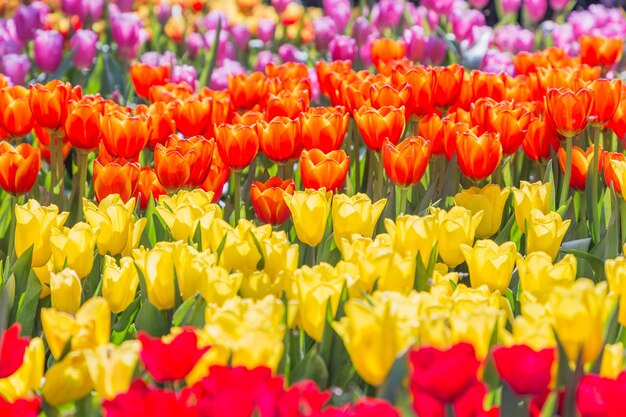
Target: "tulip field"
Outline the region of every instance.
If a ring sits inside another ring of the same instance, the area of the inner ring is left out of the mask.
[[[422,0],[419,5],[403,0],[322,0],[316,6],[304,0],[0,0],[0,417],[622,417],[626,416],[626,257],[626,65],[623,61],[626,11],[610,2],[586,6],[573,0]]]

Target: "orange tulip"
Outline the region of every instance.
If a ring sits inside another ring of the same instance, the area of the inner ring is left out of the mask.
[[[332,76],[344,74],[350,71],[352,67],[351,61],[347,60],[342,60],[338,61],[334,61],[329,63],[325,61],[317,61],[315,64],[316,73],[321,93],[328,96],[332,99],[335,88],[332,82]]]
[[[215,143],[213,139],[208,140],[201,136],[195,136],[184,139],[176,135],[172,135],[168,139],[165,146],[159,143],[155,149],[154,158],[154,164],[156,173],[159,180],[165,189],[174,191],[183,187],[190,188],[196,187],[204,182],[209,173],[213,150]]]
[[[593,92],[587,89],[581,89],[575,92],[568,89],[555,89],[551,88],[547,90],[546,99],[546,114],[556,132],[565,137],[573,137],[579,134],[586,126],[589,120],[589,116],[594,100]]]
[[[264,183],[256,181],[252,184],[250,191],[252,205],[255,212],[260,221],[265,224],[278,225],[285,223],[290,218],[290,212],[284,201],[283,193],[293,194],[295,189],[295,182],[291,179],[283,180],[278,177],[271,177]]]
[[[233,122],[236,124],[241,124],[251,126],[256,126],[257,122],[264,120],[264,113],[257,111],[250,110],[243,114],[235,113],[233,117]]]
[[[41,166],[41,155],[39,149],[33,147],[29,144],[23,143],[15,147],[3,140],[0,144],[0,187],[9,193],[15,196],[29,192],[35,183]]]
[[[340,104],[352,113],[365,105],[369,105],[367,98],[368,98],[368,94],[364,94],[363,90],[369,91],[370,86],[372,85],[371,81],[365,80],[359,80],[348,83],[344,82],[340,85],[342,102]]]
[[[208,137],[215,137],[214,126],[230,122],[233,110],[229,96],[219,98],[216,96],[210,98],[211,104],[211,112],[208,126],[204,132],[203,136]]]
[[[528,125],[527,132],[522,143],[523,150],[529,158],[536,161],[541,160],[548,160],[551,156],[551,150],[557,151],[560,145],[560,142],[548,122],[542,119],[534,118]]]
[[[318,149],[313,149],[309,151],[303,150],[300,160],[300,170],[302,183],[303,187],[308,188],[319,189],[323,187],[330,191],[338,192],[343,184],[349,168],[350,163],[350,159],[343,150],[338,150],[332,151],[327,154]]]
[[[608,122],[606,126],[608,128],[610,128],[623,143],[626,139],[626,94],[621,96],[625,98],[620,101],[615,112],[612,117]]]
[[[302,141],[304,148],[309,150],[317,148],[327,153],[333,150],[339,149],[344,139],[347,130],[350,117],[343,107],[321,109],[312,108],[307,112],[302,114],[301,124],[302,130]]]
[[[65,124],[65,129],[66,135],[70,143],[75,147],[82,150],[90,151],[98,148],[102,138],[101,127],[102,115],[104,111],[104,102],[101,100],[95,103],[79,102],[70,104],[67,118]]]
[[[475,98],[488,97],[492,98],[497,101],[501,101],[505,99],[506,89],[506,79],[504,74],[491,74],[478,71],[472,71],[471,76],[472,91]]]
[[[390,61],[402,59],[406,53],[406,44],[400,40],[397,41],[389,38],[380,38],[373,41],[371,45],[371,56],[373,63],[377,66],[381,63],[386,63]]]
[[[433,97],[436,87],[436,81],[434,71],[424,67],[413,67],[405,72],[396,71],[392,72],[391,76],[393,84],[397,86],[407,82],[411,87],[411,92],[412,96],[411,103],[411,112],[419,116],[423,116],[432,112],[433,104]]]
[[[136,92],[139,97],[148,98],[150,88],[153,86],[160,86],[166,84],[167,81],[170,75],[170,65],[164,65],[154,66],[135,61],[130,68],[130,77]]]
[[[288,62],[278,65],[272,62],[265,66],[265,72],[268,77],[274,78],[278,78],[283,81],[288,80],[300,80],[308,77],[308,67],[301,63],[292,62]]]
[[[412,136],[401,142],[397,147],[389,141],[385,140],[381,152],[383,166],[388,177],[393,183],[401,187],[406,187],[414,185],[420,182],[424,174],[428,164],[432,148],[432,143],[419,136]]]
[[[360,132],[364,142],[369,149],[379,151],[385,138],[389,139],[394,144],[398,143],[405,129],[406,123],[404,107],[397,108],[388,106],[378,109],[365,105],[354,112],[354,120]]]
[[[580,53],[581,63],[593,66],[602,65],[600,66],[608,67],[619,61],[621,57],[623,46],[623,42],[621,38],[617,37],[610,38],[588,35],[584,35],[579,38],[580,48]]]
[[[464,68],[456,63],[447,67],[436,67],[434,68],[436,76],[436,88],[433,97],[434,105],[440,108],[447,108],[456,102],[461,92],[462,85],[464,81]]]
[[[489,110],[490,124],[494,131],[498,133],[502,146],[503,152],[506,156],[515,153],[521,145],[527,133],[527,128],[530,121],[530,113],[523,109],[519,108],[514,110],[504,109],[496,107]]]
[[[626,157],[623,153],[619,152],[603,152],[602,163],[604,177],[607,187],[611,187],[611,183],[618,196],[621,192],[621,185],[619,179],[616,174],[613,168],[611,161],[613,160],[626,161]]]
[[[465,176],[470,178],[476,182],[490,176],[499,164],[502,157],[502,147],[497,133],[488,132],[478,135],[473,130],[467,130],[458,134],[456,141],[457,158],[460,170]]]
[[[0,107],[2,110],[0,113],[0,126],[5,130],[13,137],[20,137],[29,133],[33,128],[35,122],[32,115],[29,104],[29,90],[22,86],[15,86],[13,87],[6,87],[0,90]]]
[[[231,95],[232,101],[235,107],[239,109],[250,109],[260,101],[265,94],[267,77],[261,72],[254,72],[249,75],[244,74],[232,75],[228,77],[228,90]]]
[[[149,167],[142,167],[140,171],[136,189],[134,195],[141,209],[145,210],[149,203],[149,199],[152,198],[156,202],[160,196],[168,193],[159,181],[155,171]]]
[[[162,85],[158,85],[152,86],[149,90],[149,101],[153,103],[161,101],[167,103],[174,102],[178,100],[185,100],[189,98],[193,95],[193,88],[187,83],[183,82],[178,84],[169,83]]]
[[[478,128],[479,133],[490,130],[493,130],[491,124],[490,125],[491,120],[489,116],[490,114],[490,110],[498,106],[498,103],[494,100],[488,97],[478,99],[470,105],[470,109],[469,114],[471,119],[471,123]],[[457,111],[458,114],[458,108]]]
[[[277,117],[286,117],[292,119],[297,118],[302,112],[306,112],[309,107],[309,97],[307,93],[293,93],[288,90],[284,90],[275,95],[270,93],[267,98],[265,114],[265,120],[270,121]]]
[[[432,150],[432,154],[439,155],[444,153],[443,134],[443,122],[440,116],[435,113],[424,116],[420,121],[418,127],[418,136],[420,136],[431,143]]]
[[[114,111],[103,116],[101,127],[103,136],[103,143],[108,153],[115,157],[130,159],[136,159],[141,151],[145,146],[148,140],[149,134],[149,121],[150,117],[142,114],[133,116],[118,111]]]
[[[300,119],[290,119],[286,117],[278,117],[269,122],[261,121],[256,125],[260,142],[261,149],[266,156],[275,163],[284,163],[291,159],[295,159],[300,153],[302,148],[301,139],[301,126]]]
[[[212,203],[217,203],[221,198],[224,186],[230,177],[231,172],[228,166],[221,159],[217,147],[214,147],[213,155],[208,175],[204,182],[199,187],[205,191],[214,193]]]
[[[585,151],[581,148],[577,146],[572,146],[572,159],[570,183],[570,187],[580,191],[584,191],[586,186],[586,181],[588,170],[592,160],[595,147],[591,146]],[[561,147],[558,151],[558,157],[561,173],[565,174],[566,158],[566,151]],[[600,158],[598,158],[598,171],[601,171],[603,159],[603,149],[600,148]]]
[[[412,110],[410,108],[412,96],[412,87],[408,83],[404,83],[397,88],[397,89],[385,81],[371,84],[369,91],[369,96],[372,107],[379,109],[386,106],[397,107],[405,107],[408,116]]]
[[[456,151],[457,141],[457,137],[462,133],[470,130],[471,127],[469,123],[456,120],[456,117],[450,117],[453,115],[450,115],[442,118],[443,127],[442,125],[442,134],[444,153],[447,160],[451,160]]]
[[[153,150],[158,143],[164,144],[168,137],[176,132],[176,125],[169,108],[167,104],[159,101],[154,103],[149,106],[137,106],[135,110],[135,114],[144,114],[149,115],[148,123],[149,133],[148,144]]]
[[[593,92],[594,97],[598,97],[593,102],[589,116],[589,123],[597,127],[601,127],[611,119],[616,111],[620,103],[622,84],[619,79],[610,80],[602,78],[594,80],[586,84],[586,88]]]
[[[138,183],[140,172],[140,167],[138,162],[130,162],[125,159],[119,158],[111,162],[102,162],[100,158],[96,158],[93,165],[94,193],[97,200],[101,201],[111,194],[119,194],[121,199],[126,203],[134,194]]]
[[[184,100],[174,102],[173,115],[177,129],[185,136],[193,136],[202,134],[206,131],[211,120],[212,102],[210,98],[199,99],[196,95]]]
[[[242,124],[234,125],[222,124],[215,127],[217,147],[221,158],[232,170],[241,170],[249,166],[256,156],[259,149],[259,139],[256,127]]]
[[[38,84],[31,84],[30,88],[29,105],[35,121],[45,128],[52,131],[63,129],[67,115],[67,106],[70,99],[79,100],[82,96],[82,90],[80,86],[73,88],[70,83],[64,83],[58,80],[54,80],[44,85]]]

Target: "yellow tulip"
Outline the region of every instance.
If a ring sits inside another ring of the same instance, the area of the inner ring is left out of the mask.
[[[624,357],[624,346],[622,342],[619,342],[614,344],[608,344],[604,346],[600,371],[600,376],[607,378],[617,379],[623,369]]]
[[[187,300],[200,292],[202,282],[209,280],[208,274],[209,268],[215,264],[215,257],[207,251],[200,252],[192,246],[179,241],[175,245],[173,256],[173,260],[181,296],[183,300]]]
[[[93,384],[87,366],[83,350],[75,352],[71,352],[60,361],[51,366],[47,371],[45,377],[45,381],[42,390],[42,395],[44,399],[49,405],[57,407],[79,399],[85,396],[93,390]]]
[[[494,331],[499,332],[504,329],[505,319],[503,313],[500,309],[488,306],[480,306],[466,309],[450,316],[450,336],[452,344],[465,342],[473,345],[475,349],[477,358],[484,361],[489,351],[490,345]]]
[[[119,347],[111,344],[100,346],[95,349],[84,351],[88,371],[96,391],[101,398],[105,400],[110,400],[119,394],[127,392],[130,386],[135,368],[137,363],[140,349],[140,345],[137,340],[123,342]]]
[[[548,182],[544,184],[540,182],[530,183],[525,181],[521,181],[519,189],[513,187],[513,197],[515,217],[517,225],[522,232],[525,232],[526,228],[525,224],[529,217],[532,210],[535,209],[546,215],[549,211],[549,206],[552,184]]]
[[[467,263],[469,272],[469,276],[472,287],[476,288],[482,285],[487,285],[491,291],[499,290],[502,294],[507,289],[511,279],[513,270],[515,265],[516,247],[513,242],[506,242],[499,246],[498,244],[491,240],[478,240],[473,248],[467,245],[461,245],[461,249]]]
[[[40,293],[40,299],[43,299],[49,295],[50,295],[50,275],[54,269],[54,264],[51,258],[44,266],[38,267],[33,267],[32,269],[35,274],[40,282],[42,289]]]
[[[0,393],[6,400],[13,401],[27,396],[33,391],[39,390],[43,376],[44,369],[45,351],[42,339],[38,337],[34,337],[30,341],[24,355],[23,363],[15,373],[8,377],[0,379]]]
[[[219,306],[223,305],[225,301],[235,296],[242,284],[242,273],[229,273],[225,268],[217,266],[212,266],[206,271],[207,278],[200,283],[200,293],[204,299],[208,304],[214,304]]]
[[[113,313],[117,314],[125,310],[134,299],[139,283],[139,276],[137,270],[131,257],[124,257],[120,259],[119,266],[117,264],[115,258],[105,255],[102,275],[102,295],[107,301]]]
[[[604,269],[610,293],[617,296],[621,297],[621,300],[625,300],[625,301],[620,301],[618,316],[618,321],[622,326],[626,326],[626,302],[625,297],[626,293],[626,258],[620,256],[614,259],[607,259],[604,264]]]
[[[624,199],[626,199],[626,162],[620,160],[610,159],[611,164],[616,178],[621,190],[621,194]]]
[[[77,311],[81,304],[82,288],[80,279],[76,273],[76,272],[70,269],[65,269],[58,273],[51,273],[50,278],[51,303],[53,308],[59,311],[69,313],[73,313]]]
[[[554,331],[551,318],[545,309],[536,309],[530,308],[524,315],[518,316],[514,319],[512,327],[513,331],[508,345],[517,344],[525,344],[537,351],[547,348],[556,347],[556,341],[554,335]],[[533,314],[533,310],[537,310],[540,314]]]
[[[287,193],[283,193],[284,200],[292,215],[293,223],[299,240],[312,247],[316,246],[322,241],[331,207],[331,200],[332,192],[327,191],[323,188],[319,190],[308,189],[304,191],[295,191],[293,195]]]
[[[343,259],[356,267],[359,272],[351,274],[353,278],[357,278],[355,284],[350,286],[350,295],[355,297],[360,296],[360,291],[366,293],[370,293],[373,289],[377,279],[379,279],[379,273],[381,268],[376,266],[385,262],[375,262],[375,260],[383,260],[388,258],[393,251],[391,245],[379,239],[374,240],[367,238],[357,236],[351,242],[343,238],[339,247],[342,253]],[[413,286],[414,274],[410,277],[411,283],[402,282],[400,286]]]
[[[457,206],[463,207],[471,211],[473,216],[482,211],[483,213],[482,219],[476,230],[476,236],[481,239],[488,238],[494,235],[499,231],[502,221],[504,208],[510,193],[509,187],[502,188],[497,184],[488,184],[481,188],[473,187],[462,191],[454,196],[454,201]]]
[[[570,362],[575,362],[581,353],[584,364],[595,360],[601,351],[604,341],[603,333],[604,323],[611,306],[608,299],[606,281],[596,285],[590,280],[581,278],[576,280],[573,285],[568,288],[560,287],[555,287],[552,292],[548,303],[549,308],[552,313],[554,330],[564,348]]]
[[[558,262],[553,265],[551,256],[544,252],[532,252],[524,258],[519,254],[516,255],[516,262],[522,290],[530,293],[537,298],[539,302],[546,302],[553,288],[557,286],[568,286],[572,284],[576,278],[577,264],[576,259],[573,255],[569,254],[565,256]]]
[[[156,206],[156,210],[158,214],[167,226],[172,235],[175,240],[181,240],[185,242],[192,240],[199,225],[202,227],[209,227],[214,220],[221,217],[221,208],[216,204],[212,204],[204,207],[188,204],[182,204],[173,207],[161,205]]]
[[[167,195],[160,195],[158,202],[159,206],[174,207],[188,204],[199,207],[206,212],[214,210],[213,204],[212,200],[213,200],[214,193],[210,191],[205,191],[199,188],[197,188],[191,191],[182,190],[171,196]],[[221,214],[216,217],[221,217]]]
[[[134,221],[133,213],[135,205],[135,199],[131,198],[125,205],[117,194],[111,194],[102,200],[98,206],[86,199],[83,200],[83,209],[86,221],[93,227],[99,229],[97,244],[100,255],[108,254],[114,256],[121,254],[124,256],[130,256],[133,248],[137,247],[142,233],[148,220],[144,218]]]
[[[439,255],[445,264],[451,267],[455,267],[464,262],[463,254],[460,248],[460,244],[472,245],[475,237],[475,232],[483,217],[483,212],[480,211],[474,214],[469,210],[459,206],[454,206],[447,212],[442,209],[431,208],[431,213],[437,216],[439,221],[439,228],[438,247]]]
[[[52,251],[52,257],[55,269],[59,271],[66,267],[74,270],[80,278],[85,278],[91,271],[93,267],[94,257],[94,251],[97,239],[98,229],[94,229],[88,224],[80,221],[71,228],[53,229],[51,234],[50,243]]]
[[[556,212],[551,212],[545,215],[537,209],[532,209],[528,217],[526,223],[527,228],[526,233],[526,254],[541,251],[545,252],[554,259],[557,255],[562,241],[569,227],[571,220],[562,220],[561,216]]]
[[[428,266],[432,252],[436,246],[440,227],[438,217],[431,214],[425,216],[403,215],[398,216],[395,223],[390,219],[385,219],[385,227],[392,243],[393,249],[401,254],[405,257],[416,257],[419,253],[422,263],[426,266]]]
[[[175,303],[175,289],[174,248],[172,243],[168,242],[158,242],[155,247],[149,250],[143,247],[133,250],[133,257],[137,266],[142,273],[145,280],[147,296],[148,300],[159,310],[167,310],[174,307]]]
[[[407,293],[414,288],[416,262],[415,258],[404,258],[396,252],[390,251],[383,253],[379,250],[379,255],[372,260],[375,266],[376,272],[379,278],[377,288],[381,291],[392,291],[402,293]]]
[[[58,207],[54,205],[46,206],[42,206],[35,200],[28,200],[27,204],[15,206],[16,229],[15,230],[15,253],[19,257],[32,246],[33,250],[31,265],[34,267],[41,267],[46,265],[52,254],[50,239],[53,228],[59,228],[63,226],[68,217],[69,213],[65,212],[59,213]]]
[[[90,349],[108,343],[110,337],[111,317],[111,311],[105,299],[100,297],[94,297],[87,300],[79,309],[74,316],[64,312],[60,312],[53,308],[42,308],[41,313],[41,319],[44,335],[53,356],[58,359],[71,337],[71,350]]]
[[[259,240],[262,250],[265,264],[263,270],[270,275],[278,275],[282,273],[290,273],[296,270],[298,266],[299,252],[299,248],[297,244],[291,244],[285,232],[282,231],[272,232],[270,237]]]
[[[337,246],[342,238],[350,240],[354,234],[366,237],[372,237],[376,224],[386,205],[388,199],[382,199],[372,204],[372,200],[366,194],[358,193],[350,198],[344,194],[337,194],[333,197],[332,206],[333,234]]]
[[[398,316],[398,310],[391,298],[374,297],[371,302],[360,299],[350,300],[344,305],[345,315],[339,322],[333,322],[332,326],[342,340],[357,372],[367,383],[378,387],[384,382],[395,360],[414,342],[415,338],[409,326],[404,325]]]

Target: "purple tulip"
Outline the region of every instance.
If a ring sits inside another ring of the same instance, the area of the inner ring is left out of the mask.
[[[357,49],[357,44],[356,40],[348,36],[340,35],[331,40],[329,46],[330,56],[332,60],[349,60],[353,61],[356,57]]]
[[[167,2],[163,2],[157,6],[157,10],[156,15],[158,21],[161,25],[165,25],[172,15],[172,6]]]
[[[35,32],[43,27],[45,16],[48,12],[47,6],[40,2],[35,2],[29,5],[20,6],[16,11],[14,18],[16,33],[19,39],[24,43],[26,43],[34,39],[35,35]]]
[[[21,54],[23,48],[21,42],[17,36],[13,19],[0,19],[0,56],[3,56],[7,54]]]
[[[53,73],[57,70],[61,63],[63,55],[64,38],[57,30],[39,30],[35,33],[34,46],[34,58],[35,62],[40,69],[47,73]]]
[[[176,55],[170,51],[166,51],[162,54],[158,52],[154,51],[150,51],[145,53],[140,57],[140,61],[143,63],[154,67],[167,65],[171,67],[175,66],[177,63]]]
[[[70,15],[79,15],[82,8],[82,0],[61,0],[61,9],[65,14]]]
[[[545,15],[547,11],[547,0],[524,0],[524,7],[531,21],[536,23],[542,20]]]
[[[380,29],[393,28],[397,26],[402,18],[402,14],[404,9],[404,5],[402,0],[382,0],[373,6],[372,15],[373,13],[373,19],[377,24]]]
[[[133,10],[134,0],[116,0],[116,4],[120,11],[123,12],[130,12]]]
[[[178,65],[174,66],[170,76],[170,81],[176,84],[184,82],[191,86],[193,90],[195,90],[198,82],[196,69],[192,66],[188,65]]]
[[[519,9],[521,5],[521,0],[501,0],[501,5],[502,9],[505,14],[516,13]]]
[[[338,33],[344,33],[347,25],[351,18],[352,11],[350,3],[339,2],[330,9],[326,10],[326,15],[330,17],[335,23]]]
[[[488,73],[505,73],[512,76],[516,73],[515,72],[514,65],[510,54],[491,49],[487,51],[481,63],[481,70]]]
[[[550,0],[549,2],[552,9],[553,9],[557,12],[562,11],[566,7],[569,2],[569,0]]]
[[[447,52],[447,45],[445,40],[440,38],[436,36],[429,36],[425,44],[424,51],[424,62],[433,65],[440,65],[443,61]]]
[[[231,27],[230,32],[236,48],[242,50],[248,50],[248,43],[250,39],[250,32],[246,24],[239,24]]]
[[[316,49],[321,52],[326,51],[331,40],[337,35],[337,31],[335,23],[330,17],[326,16],[317,19],[313,21],[313,25],[315,34],[315,41]]]
[[[470,0],[470,2],[471,6],[477,9],[482,9],[487,6],[487,5],[489,2],[489,0]]]
[[[415,25],[411,27],[404,30],[403,35],[403,39],[407,47],[407,58],[418,62],[423,60],[425,44],[427,40],[424,29],[420,26]]]
[[[555,25],[552,31],[552,35],[555,46],[562,49],[569,54],[573,55],[577,53],[579,48],[578,42],[574,32],[570,25],[565,24],[563,25]]]
[[[83,7],[80,15],[82,20],[90,19],[92,22],[100,20],[102,16],[104,8],[104,0],[83,0]]]
[[[372,24],[370,22],[366,17],[362,16],[358,16],[353,22],[352,31],[352,37],[356,40],[358,44],[364,44],[370,36],[378,33],[378,29]]]
[[[259,19],[257,26],[257,30],[259,39],[265,43],[268,43],[273,40],[276,24],[272,21],[268,19]]]
[[[98,36],[95,32],[88,30],[78,29],[70,41],[70,47],[75,50],[73,61],[76,67],[80,69],[88,69],[92,67],[97,53],[97,48]]]
[[[272,0],[271,3],[272,5],[275,9],[278,14],[281,14],[285,11],[287,7],[291,2],[291,0]]]
[[[204,47],[205,43],[204,37],[200,33],[194,32],[187,37],[186,42],[186,47],[189,54],[192,58],[197,56],[200,50]]]
[[[220,11],[215,10],[208,13],[201,21],[201,25],[206,31],[212,30],[216,30],[220,21],[221,21],[221,29],[225,31],[228,27],[228,21],[227,17],[224,13]]]
[[[422,6],[439,14],[448,14],[452,12],[452,7],[455,0],[423,0],[421,3]]]
[[[24,85],[26,77],[31,67],[30,61],[27,55],[23,54],[6,54],[1,59],[1,65],[2,73],[10,79],[13,85]]]
[[[277,62],[279,58],[275,56],[272,52],[268,50],[261,50],[257,56],[257,59],[255,67],[255,71],[264,72],[267,65],[271,62]]]
[[[452,13],[450,19],[452,26],[452,31],[459,42],[467,40],[470,44],[473,43],[473,28],[476,27],[485,25],[485,17],[481,11],[473,9]]]
[[[123,59],[128,60],[135,58],[141,45],[144,40],[142,35],[143,27],[143,23],[137,14],[130,12],[125,13],[117,13],[111,14],[110,23],[111,21],[111,30],[113,39],[117,44],[119,48],[119,54]]]
[[[221,65],[222,61],[227,58],[232,59],[235,57],[235,51],[233,45],[229,40],[228,32],[225,30],[220,32],[218,38],[218,42],[216,54],[216,61],[217,65]],[[204,37],[206,46],[209,49],[211,49],[217,32],[214,30],[210,30],[205,33]]]
[[[280,58],[283,63],[288,62],[302,62],[306,61],[307,56],[306,52],[300,51],[296,46],[287,43],[280,46],[278,50],[278,54]]]
[[[505,25],[498,28],[494,35],[493,42],[497,48],[503,51],[507,51],[513,54],[516,54],[523,51],[532,51],[535,39],[535,34],[529,30],[524,29],[517,25]]]
[[[216,67],[214,71],[212,72],[209,87],[214,90],[222,90],[227,89],[228,85],[228,75],[235,75],[245,73],[245,68],[237,61],[225,59],[223,63],[220,67]],[[260,56],[262,52],[270,52],[268,51],[263,51],[258,55]],[[265,67],[263,66],[262,72]]]

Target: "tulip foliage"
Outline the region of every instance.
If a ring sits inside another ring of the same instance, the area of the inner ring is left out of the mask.
[[[0,6],[0,51],[0,416],[355,417],[535,417],[615,417],[624,415],[626,320],[626,87],[620,79],[625,17],[601,6],[578,12],[562,2],[498,2],[496,28],[487,27],[484,2],[422,1],[423,5],[386,0],[352,9],[346,0],[324,0],[323,13],[289,0],[222,2],[204,1],[110,2],[105,14],[100,1],[62,1]],[[559,23],[537,26],[547,13]],[[518,18],[538,33],[509,24]]]

